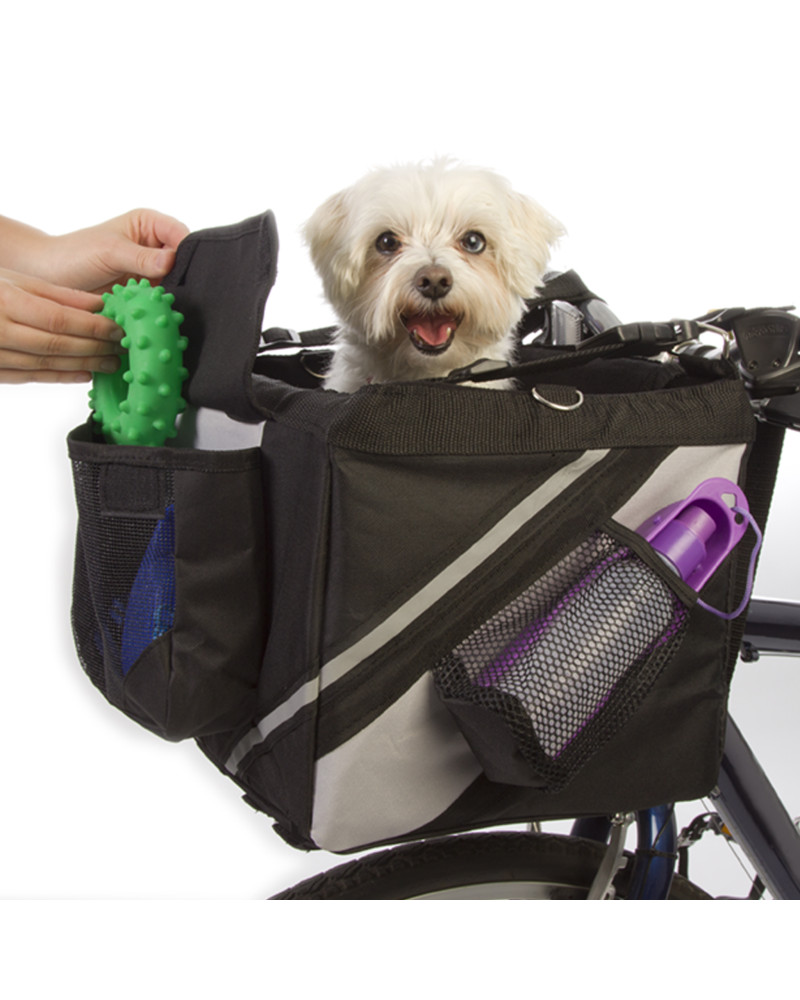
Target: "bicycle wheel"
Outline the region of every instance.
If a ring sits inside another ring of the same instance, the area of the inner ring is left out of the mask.
[[[270,898],[277,899],[527,899],[547,900],[585,899],[605,851],[604,845],[586,839],[550,834],[507,832],[496,832],[465,835],[415,843],[382,851],[342,865],[306,880]],[[675,875],[669,899],[708,899],[712,898],[695,884]],[[631,867],[630,854],[625,855],[630,860],[614,881],[615,898],[625,899]]]

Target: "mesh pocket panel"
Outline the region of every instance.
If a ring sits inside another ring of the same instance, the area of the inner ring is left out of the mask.
[[[174,508],[171,504],[167,508],[164,516],[155,526],[132,587],[125,612],[121,651],[121,665],[123,676],[127,674],[140,655],[152,643],[173,627],[175,615],[175,519]]]
[[[494,780],[559,789],[629,718],[682,638],[688,613],[677,597],[653,569],[609,535],[599,532],[455,648],[433,671],[438,689],[459,721],[489,777]]]
[[[168,470],[137,470],[137,476],[125,477],[123,466],[109,469],[100,464],[73,461],[73,472],[80,525],[73,598],[72,621],[80,661],[90,678],[113,702],[124,677],[143,650],[171,627],[174,610],[174,524],[172,516],[173,492],[172,476]]]

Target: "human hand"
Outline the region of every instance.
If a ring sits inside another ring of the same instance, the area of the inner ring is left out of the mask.
[[[157,281],[166,275],[174,265],[176,247],[190,230],[176,219],[152,210],[138,209],[95,226],[60,236],[46,237],[37,263],[31,268],[31,272],[59,285],[96,292],[110,290],[115,282],[124,283],[129,277],[146,278]]]
[[[118,368],[123,332],[112,320],[97,314],[104,304],[100,296],[55,285],[43,280],[0,268],[0,383],[47,382],[87,382],[93,371],[113,372]]]

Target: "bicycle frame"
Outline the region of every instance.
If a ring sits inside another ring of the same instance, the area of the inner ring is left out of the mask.
[[[800,833],[734,722],[729,718],[724,754],[718,784],[711,797],[719,814],[773,896],[778,899],[800,899]]]
[[[718,782],[710,796],[719,816],[747,857],[766,888],[775,899],[800,900],[800,833],[735,722],[729,716]],[[633,866],[630,899],[666,899],[677,860],[677,829],[672,805],[638,811],[637,816],[637,845]],[[744,660],[756,660],[759,654],[797,655],[800,651],[800,605],[781,601],[754,599],[750,606],[742,647]],[[577,819],[571,834],[603,842],[609,840],[611,820],[604,818]]]

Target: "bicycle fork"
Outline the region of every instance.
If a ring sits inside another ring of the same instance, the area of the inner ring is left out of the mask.
[[[677,831],[673,807],[669,805],[642,810],[635,813],[618,814],[612,818],[596,817],[579,819],[572,825],[572,835],[602,842],[607,845],[606,853],[596,875],[588,896],[589,899],[607,899],[615,875],[622,865],[625,836],[635,818],[637,830],[637,846],[634,856],[628,899],[667,899],[677,860]]]

